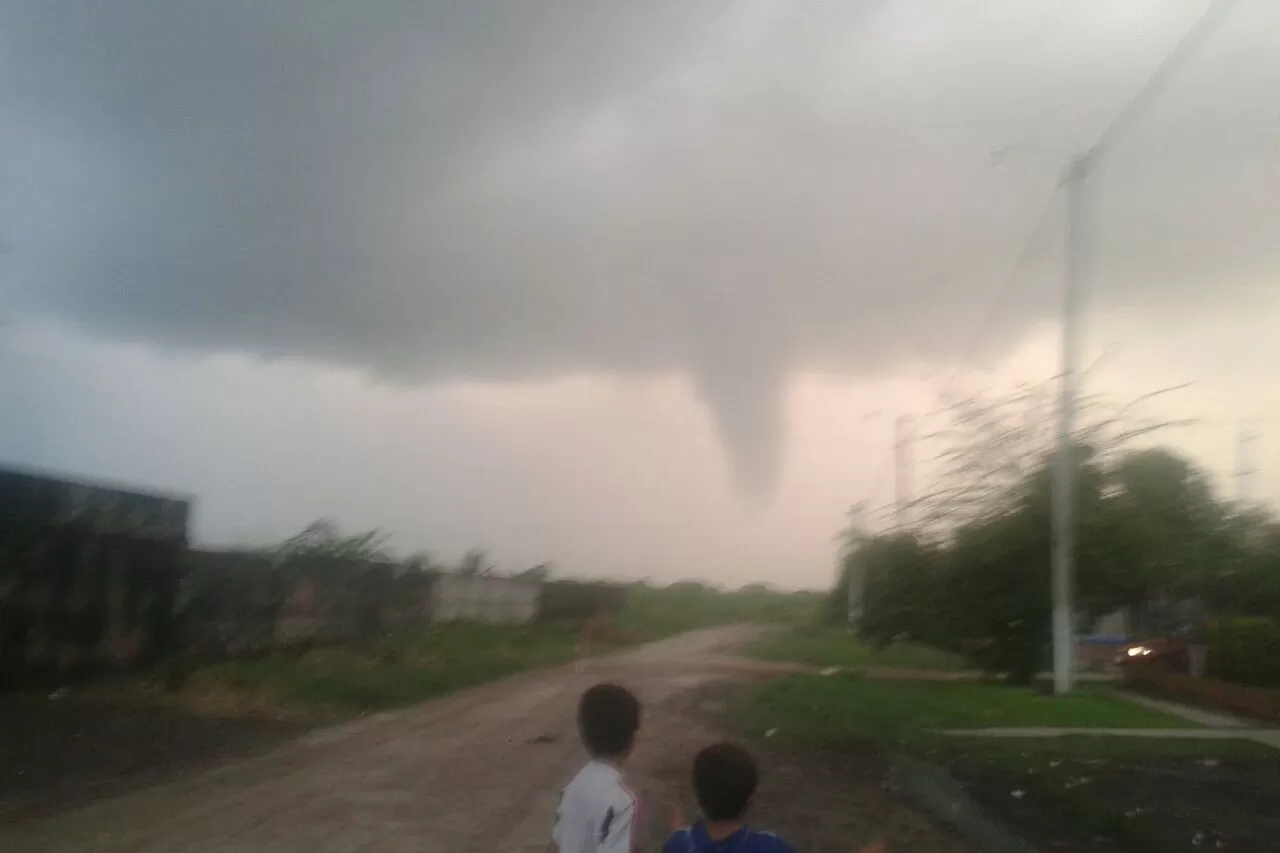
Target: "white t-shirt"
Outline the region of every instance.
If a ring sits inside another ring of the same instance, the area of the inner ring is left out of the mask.
[[[624,782],[619,769],[603,761],[593,760],[583,767],[562,793],[552,834],[560,853],[633,853],[638,823],[639,800]]]

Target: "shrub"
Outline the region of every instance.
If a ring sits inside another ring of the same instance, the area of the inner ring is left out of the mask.
[[[1210,676],[1233,683],[1262,687],[1280,687],[1280,624],[1273,620],[1260,618],[1234,618],[1221,620],[1209,632],[1208,666]]]
[[[1167,673],[1140,666],[1125,672],[1125,685],[1139,691],[1218,711],[1271,722],[1280,722],[1280,690],[1234,684],[1212,678],[1198,678],[1183,674]]]

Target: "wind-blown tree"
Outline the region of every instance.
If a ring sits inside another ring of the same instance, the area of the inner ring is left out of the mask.
[[[1273,513],[1259,508],[1238,506],[1228,508],[1220,525],[1206,547],[1206,576],[1204,580],[1204,596],[1209,609],[1249,616],[1280,618],[1280,521]]]
[[[864,639],[881,646],[900,640],[945,646],[947,636],[939,622],[940,603],[937,599],[941,561],[936,546],[910,532],[879,537],[858,536],[846,544],[842,558],[840,578],[828,601],[828,613],[835,621],[844,621],[847,612],[848,586],[853,575],[860,575],[863,580],[862,613],[859,630]]]
[[[1106,548],[1110,562],[1106,575],[1095,579],[1108,585],[1116,606],[1139,606],[1148,602],[1164,602],[1200,595],[1207,587],[1212,570],[1210,562],[1228,512],[1215,498],[1207,475],[1182,456],[1161,447],[1128,452],[1116,460],[1108,469],[1104,511],[1092,527],[1084,528],[1081,533]]]
[[[1032,387],[995,401],[976,398],[954,401],[949,426],[935,435],[948,441],[941,487],[916,505],[917,527],[891,536],[867,537],[853,530],[844,557],[846,568],[857,560],[866,578],[862,634],[877,643],[901,634],[968,654],[983,669],[1006,674],[1012,682],[1026,683],[1045,660],[1051,621],[1050,585],[1052,488],[1055,446],[1053,398],[1046,387]],[[1130,450],[1131,440],[1173,423],[1137,420],[1136,406],[1156,395],[1148,395],[1124,407],[1111,407],[1090,399],[1075,447],[1077,484],[1076,611],[1082,622],[1156,594],[1172,596],[1195,590],[1203,562],[1195,556],[1223,517],[1203,473],[1167,450]]]
[[[496,571],[496,566],[492,563],[484,550],[476,548],[470,550],[463,555],[456,568],[456,573],[465,576],[492,576]]]
[[[520,579],[538,581],[545,581],[549,579],[553,573],[554,568],[550,562],[543,562],[522,571],[515,575],[515,578]]]
[[[280,543],[273,551],[278,558],[285,560],[307,557],[323,557],[336,559],[389,562],[395,558],[388,544],[390,536],[378,528],[353,535],[343,534],[336,523],[328,519],[320,519],[307,525],[303,530]]]

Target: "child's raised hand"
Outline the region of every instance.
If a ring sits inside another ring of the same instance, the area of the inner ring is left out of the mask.
[[[878,839],[865,847],[858,853],[888,853],[888,849],[883,839]]]
[[[677,804],[672,807],[670,828],[673,832],[688,825],[682,808]]]

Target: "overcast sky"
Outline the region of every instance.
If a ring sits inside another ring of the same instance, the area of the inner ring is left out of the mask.
[[[0,8],[0,460],[186,492],[197,497],[197,537],[208,543],[269,542],[324,514],[351,528],[385,525],[404,549],[430,548],[446,558],[479,544],[513,568],[549,559],[571,574],[825,585],[843,512],[857,499],[889,500],[883,471],[894,415],[931,410],[948,375],[978,389],[1054,374],[1064,225],[1057,182],[1072,154],[1091,144],[1205,8],[1204,2],[788,2],[784,0],[494,3],[11,0]],[[1280,347],[1280,107],[1280,4],[1246,0],[1108,157],[1093,186],[1094,275],[1086,320],[1088,357],[1111,353],[1089,388],[1121,396],[1193,380],[1162,412],[1200,416],[1202,425],[1170,438],[1229,483],[1240,423],[1262,435],[1250,448],[1258,497],[1280,498]],[[1048,223],[1000,310],[991,307],[1045,204]],[[930,447],[919,447],[918,489],[928,482]]]

